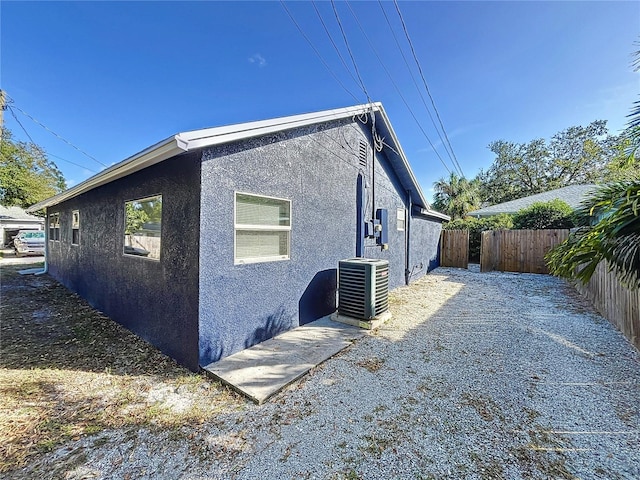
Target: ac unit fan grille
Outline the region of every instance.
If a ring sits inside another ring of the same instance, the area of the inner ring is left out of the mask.
[[[379,260],[353,259],[339,262],[338,282],[339,289],[338,314],[360,319],[372,319],[388,311],[388,262]]]

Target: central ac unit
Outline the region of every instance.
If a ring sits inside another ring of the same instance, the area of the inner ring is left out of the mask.
[[[371,320],[379,317],[388,311],[389,264],[387,260],[360,258],[353,258],[339,261],[338,276],[338,314],[357,319]]]

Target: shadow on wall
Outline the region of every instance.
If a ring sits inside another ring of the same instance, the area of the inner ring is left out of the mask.
[[[244,343],[246,349],[247,348],[267,340],[279,334],[292,328],[292,321],[291,316],[287,314],[284,305],[282,305],[272,314],[268,315],[260,320],[261,327],[254,330],[246,339]]]
[[[305,290],[299,301],[299,324],[304,325],[331,314],[336,310],[337,270],[338,269],[329,269],[318,272],[313,278]]]

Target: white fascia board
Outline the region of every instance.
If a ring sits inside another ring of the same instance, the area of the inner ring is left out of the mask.
[[[441,219],[446,221],[450,221],[451,217],[447,215],[433,210],[422,208],[418,209],[418,211],[421,215],[433,217]]]
[[[180,133],[162,141],[108,168],[79,184],[57,195],[29,207],[26,211],[33,212],[55,205],[105,184],[121,178],[184,152],[281,131],[343,118],[371,111],[379,111],[383,108],[380,102],[355,106],[266,120],[198,130]]]
[[[50,207],[98,187],[136,172],[186,151],[184,142],[181,142],[177,135],[176,135],[142,151],[137,154],[122,161],[108,168],[73,187],[57,195],[33,205],[25,210],[28,212],[33,212]]]
[[[188,144],[189,150],[217,145],[292,129],[343,118],[364,113],[373,109],[377,111],[382,107],[379,103],[375,103],[318,112],[278,118],[199,130],[181,133],[177,137]]]
[[[423,206],[428,207],[429,205],[416,178],[411,168],[406,155],[404,152],[390,121],[384,109],[380,103],[379,106],[379,111],[383,119],[389,130],[394,147],[399,154],[405,169],[409,176],[415,188],[415,192]]]

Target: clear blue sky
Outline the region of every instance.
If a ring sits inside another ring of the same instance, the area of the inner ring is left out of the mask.
[[[111,165],[171,135],[183,131],[365,103],[365,95],[341,63],[310,2],[287,2],[288,8],[332,70],[357,100],[344,90],[324,66],[278,2],[1,2],[1,86],[21,109],[104,164]],[[619,133],[640,90],[639,78],[630,65],[640,37],[640,2],[399,2],[400,8],[438,111],[466,177],[473,177],[494,160],[486,145],[500,139],[523,142],[598,119],[607,120],[611,133]],[[384,105],[418,179],[429,198],[433,182],[447,173],[363,36],[348,6],[352,8],[377,52],[427,134],[451,169],[450,161],[429,118],[378,2],[336,2],[346,36],[371,99]],[[104,168],[61,141],[14,109],[16,115],[34,140],[52,154],[86,167],[82,169],[53,156],[71,186]],[[353,68],[329,1],[315,3],[349,68]],[[382,3],[416,78],[421,84],[393,2]],[[28,138],[7,110],[5,123],[21,141]]]

